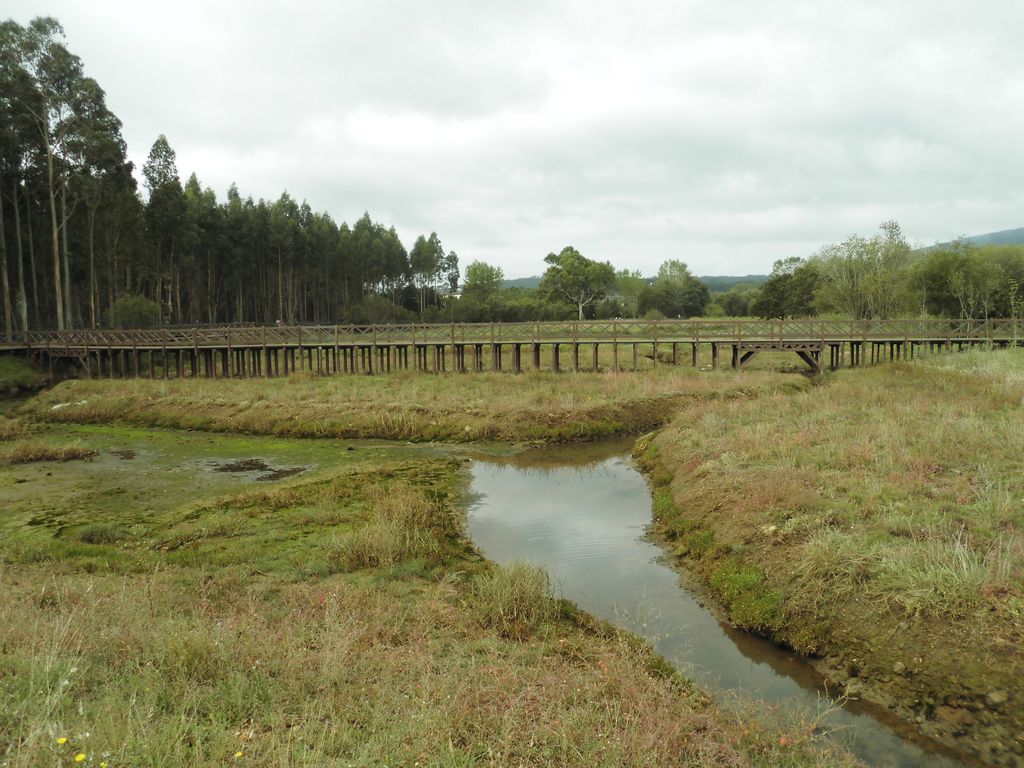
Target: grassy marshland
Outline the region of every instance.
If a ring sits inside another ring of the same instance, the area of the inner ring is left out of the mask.
[[[77,754],[92,766],[228,765],[688,765],[833,765],[847,758],[813,754],[807,726],[772,733],[722,713],[635,639],[589,619],[555,598],[544,575],[526,566],[495,568],[478,558],[463,538],[459,501],[464,482],[462,459],[405,458],[386,452],[340,451],[337,464],[309,477],[198,500],[194,475],[167,470],[147,479],[144,462],[134,474],[155,489],[149,493],[109,493],[123,478],[99,476],[103,493],[77,504],[51,498],[41,483],[38,506],[52,511],[29,519],[27,506],[0,537],[0,761],[9,766],[73,765]],[[94,433],[80,432],[86,444],[110,442],[116,430]],[[241,438],[217,437],[213,450],[228,453]]]
[[[683,407],[671,425],[638,449],[657,486],[655,509],[660,529],[678,553],[705,574],[709,588],[739,625],[780,638],[803,651],[821,654],[823,671],[842,689],[890,704],[928,731],[1001,764],[1024,756],[1024,653],[1024,354],[1014,351],[943,356],[901,365],[832,374],[806,392],[770,394],[757,400],[723,400],[710,409]]]

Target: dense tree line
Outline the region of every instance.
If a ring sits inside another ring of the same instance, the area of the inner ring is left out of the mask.
[[[792,258],[776,262],[771,276],[760,288],[743,293],[740,287],[717,299],[722,303],[747,298],[747,313],[766,318],[798,317],[824,314],[861,320],[924,316],[958,318],[1021,317],[1021,286],[1024,279],[1024,245],[975,245],[965,240],[916,251],[911,249],[896,221],[882,223],[879,233],[869,238],[855,235],[838,244],[827,245],[808,258]]]
[[[65,47],[61,25],[50,18],[37,18],[24,27],[9,19],[0,26],[0,274],[5,331],[56,326],[60,329],[124,322],[176,324],[236,322],[327,322],[440,317],[442,294],[458,289],[458,256],[444,249],[436,233],[419,237],[408,252],[393,229],[364,216],[350,226],[295,200],[286,191],[274,202],[243,197],[234,185],[222,201],[193,174],[182,184],[173,149],[163,135],[157,139],[142,170],[145,190],[138,190],[122,136],[120,121],[107,109],[102,88],[84,73],[82,62]]]

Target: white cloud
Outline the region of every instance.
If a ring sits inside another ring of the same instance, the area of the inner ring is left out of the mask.
[[[501,265],[509,276],[538,273],[545,254],[572,242],[587,255],[650,272],[665,258],[683,258],[699,273],[765,272],[776,258],[807,253],[854,231],[869,232],[884,218],[898,218],[911,238],[923,242],[1024,224],[1024,193],[1016,179],[1024,161],[1024,53],[1017,39],[1024,12],[1017,0],[970,4],[965,0],[837,2],[530,2],[499,4],[460,1],[272,4],[188,0],[158,12],[141,3],[15,0],[8,12],[21,22],[43,13],[57,16],[66,28],[69,44],[108,93],[108,103],[124,122],[130,154],[140,166],[158,132],[168,135],[184,176],[193,171],[221,194],[233,180],[244,194],[275,199],[283,189],[349,222],[365,211],[396,227],[407,243],[433,229],[466,260],[481,258]]]

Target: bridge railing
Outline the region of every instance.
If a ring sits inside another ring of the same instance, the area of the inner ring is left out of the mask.
[[[142,330],[80,330],[13,333],[9,345],[57,348],[204,348],[408,344],[579,342],[683,341],[758,342],[781,340],[830,342],[907,340],[966,342],[1018,339],[1017,319],[903,319],[863,321],[824,319],[778,320],[663,319],[642,320],[549,321],[516,323],[465,323],[433,324],[260,326],[182,327]]]

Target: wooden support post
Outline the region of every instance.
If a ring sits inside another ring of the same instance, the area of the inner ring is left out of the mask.
[[[634,372],[638,370],[638,343],[633,341],[632,346],[632,369]]]
[[[599,365],[599,343],[595,342],[593,346],[593,371],[598,372],[600,368]]]
[[[679,342],[672,342],[672,366],[679,366]]]
[[[552,344],[552,369],[554,373],[560,373],[560,344],[556,342]]]
[[[719,364],[719,347],[718,342],[711,342],[712,362],[712,369],[717,371]]]
[[[517,343],[512,345],[513,351],[513,365],[512,369],[514,374],[520,374],[522,370],[521,357],[522,345]]]
[[[612,346],[613,365],[613,369],[615,372],[619,372],[619,345],[617,341],[613,341]]]
[[[541,367],[541,345],[537,342],[532,342],[532,362],[534,371],[539,371]]]
[[[691,364],[695,369],[698,365],[698,342],[692,342],[692,350],[691,352],[692,356],[692,360]]]
[[[573,371],[577,374],[580,370],[580,346],[579,342],[575,341],[573,343],[572,355]]]
[[[730,345],[731,347],[731,367],[735,370],[739,368],[739,345],[734,343]]]

